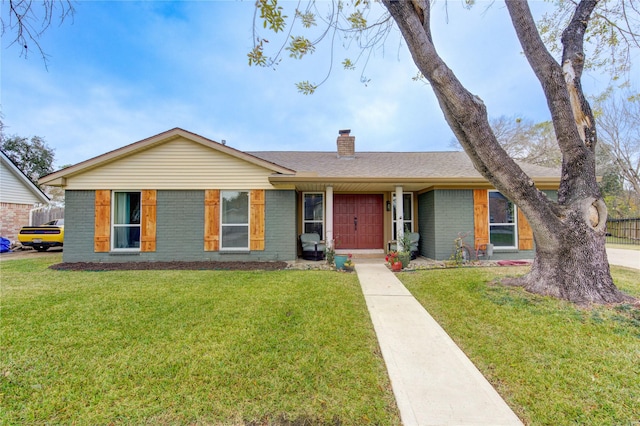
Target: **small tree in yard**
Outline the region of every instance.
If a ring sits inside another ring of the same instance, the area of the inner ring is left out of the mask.
[[[54,150],[47,145],[44,139],[38,136],[34,136],[30,138],[22,137],[16,135],[5,138],[0,136],[0,148],[32,182],[36,185],[40,177],[53,171]]]
[[[432,38],[430,22],[432,2],[425,0],[381,0],[389,15],[399,29],[420,72],[429,83],[437,98],[445,119],[477,169],[490,183],[516,204],[526,216],[532,228],[536,245],[535,259],[528,274],[511,282],[532,292],[556,297],[582,304],[595,303],[617,303],[633,300],[617,289],[612,280],[605,248],[605,230],[607,210],[596,181],[595,154],[597,139],[594,115],[583,93],[581,79],[587,60],[584,44],[587,35],[601,47],[624,48],[616,50],[628,59],[629,49],[639,46],[634,26],[638,24],[635,0],[557,2],[557,11],[569,13],[561,32],[555,40],[561,52],[561,61],[556,60],[543,41],[526,0],[506,0],[506,7],[525,56],[539,81],[547,101],[558,146],[562,154],[562,170],[557,202],[548,199],[500,145],[490,125],[486,108],[482,100],[466,89],[438,53]],[[348,15],[342,2],[336,3],[335,13],[324,21],[330,28],[337,29],[340,16],[345,17],[350,32],[373,28],[377,35],[389,21],[384,18],[369,26],[361,9],[372,7],[372,1],[355,0],[353,13]],[[277,32],[284,29],[287,20],[276,0],[260,0],[256,3],[263,26]],[[315,44],[304,37],[291,35],[287,49],[292,57],[297,58],[314,51]],[[264,55],[265,38],[256,37],[256,43],[249,55],[250,63],[271,66],[278,62]],[[295,18],[301,21],[306,28],[315,24],[315,9],[310,7],[305,10],[297,10]],[[304,81],[297,85],[305,93],[313,92],[317,86]],[[605,62],[605,66],[612,64],[614,72],[621,72],[617,65],[625,61]],[[350,61],[345,61],[345,67],[353,66]]]

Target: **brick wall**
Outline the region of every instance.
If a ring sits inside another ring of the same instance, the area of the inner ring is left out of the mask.
[[[231,261],[240,260],[250,261],[259,260],[291,260],[296,258],[296,240],[295,191],[266,191],[266,199],[265,250],[239,253],[204,252],[204,191],[159,191],[157,195],[157,224],[156,229],[157,243],[155,252],[136,253],[132,254],[94,253],[93,241],[94,223],[94,191],[66,191],[65,245],[63,258],[65,262],[91,261],[95,262],[160,261],[183,260],[188,261],[227,260]]]
[[[473,190],[436,190],[434,193],[435,217],[437,233],[435,236],[435,247],[436,259],[443,260],[449,259],[454,252],[454,241],[460,232],[469,233],[465,240],[470,246],[473,246],[474,237],[473,233],[474,227]]]
[[[434,202],[435,196],[435,191],[429,191],[429,192],[418,195],[418,219],[420,234],[419,246],[421,255],[425,256],[432,259],[436,259],[436,248],[435,239],[436,233],[435,210]]]
[[[29,212],[34,206],[29,204],[0,203],[0,236],[9,239],[12,243],[18,241],[18,234],[21,227],[29,225]]]
[[[63,262],[97,261],[94,257],[94,238],[95,196],[95,191],[68,191],[65,191],[65,230],[63,256]]]
[[[280,191],[266,191],[265,252],[274,255],[276,260],[294,260],[297,256],[296,196],[295,191],[278,190]]]
[[[354,157],[355,153],[355,137],[350,135],[350,130],[341,130],[337,139],[337,151],[338,157]]]

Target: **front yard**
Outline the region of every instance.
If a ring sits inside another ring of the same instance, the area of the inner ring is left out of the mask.
[[[323,271],[230,272],[226,271],[137,271],[75,272],[50,270],[46,267],[61,260],[59,255],[1,262],[0,424],[116,424],[387,425],[401,424],[356,275]],[[527,425],[640,425],[640,309],[629,305],[585,309],[563,302],[491,284],[495,276],[522,274],[527,269],[509,267],[443,269],[399,273],[398,277],[454,339]],[[615,283],[626,292],[640,298],[638,271],[613,267]]]
[[[497,276],[523,274],[526,268],[473,268],[438,270],[400,274],[399,278],[427,310],[441,325],[494,386],[525,424],[536,425],[640,425],[640,308],[628,305],[582,309],[568,303],[527,293],[518,288],[508,288],[490,284]],[[640,298],[640,280],[637,270],[613,267],[612,271],[617,287],[629,294]]]
[[[59,254],[35,259],[6,261],[1,263],[2,295],[0,354],[0,424],[283,424],[367,424],[396,425],[400,423],[390,385],[355,274],[341,274],[318,271],[241,272],[202,271],[59,272],[46,267],[60,260]]]

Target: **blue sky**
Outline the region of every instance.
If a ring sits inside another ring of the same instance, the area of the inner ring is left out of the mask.
[[[34,51],[25,59],[6,37],[2,42],[1,85],[0,97],[6,135],[42,136],[56,153],[56,167],[73,164],[178,126],[241,150],[334,150],[339,129],[351,129],[356,139],[356,151],[450,151],[451,134],[429,86],[412,80],[417,71],[405,46],[394,32],[383,49],[376,49],[365,70],[345,71],[338,65],[348,54],[338,49],[332,76],[312,97],[299,94],[294,83],[303,80],[321,82],[329,65],[329,49],[325,42],[312,57],[301,61],[286,58],[276,70],[248,66],[247,55],[252,46],[253,1],[77,1],[75,17],[61,26],[53,25],[39,41],[49,57],[48,68]],[[464,10],[461,1],[449,1],[448,20],[441,5],[435,5],[433,34],[438,50],[468,89],[483,98],[491,116],[516,115],[538,121],[550,119],[539,85],[524,58],[503,4],[479,1],[473,11]],[[584,80],[586,90],[594,94],[606,86],[608,79],[588,76]],[[360,83],[361,72],[369,80],[367,84]],[[536,9],[544,7],[543,3],[535,2]],[[282,2],[288,8],[297,3]]]

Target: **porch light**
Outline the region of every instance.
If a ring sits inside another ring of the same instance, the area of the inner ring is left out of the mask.
[[[389,211],[387,212],[391,211],[391,201],[387,200],[386,203],[386,211]]]

